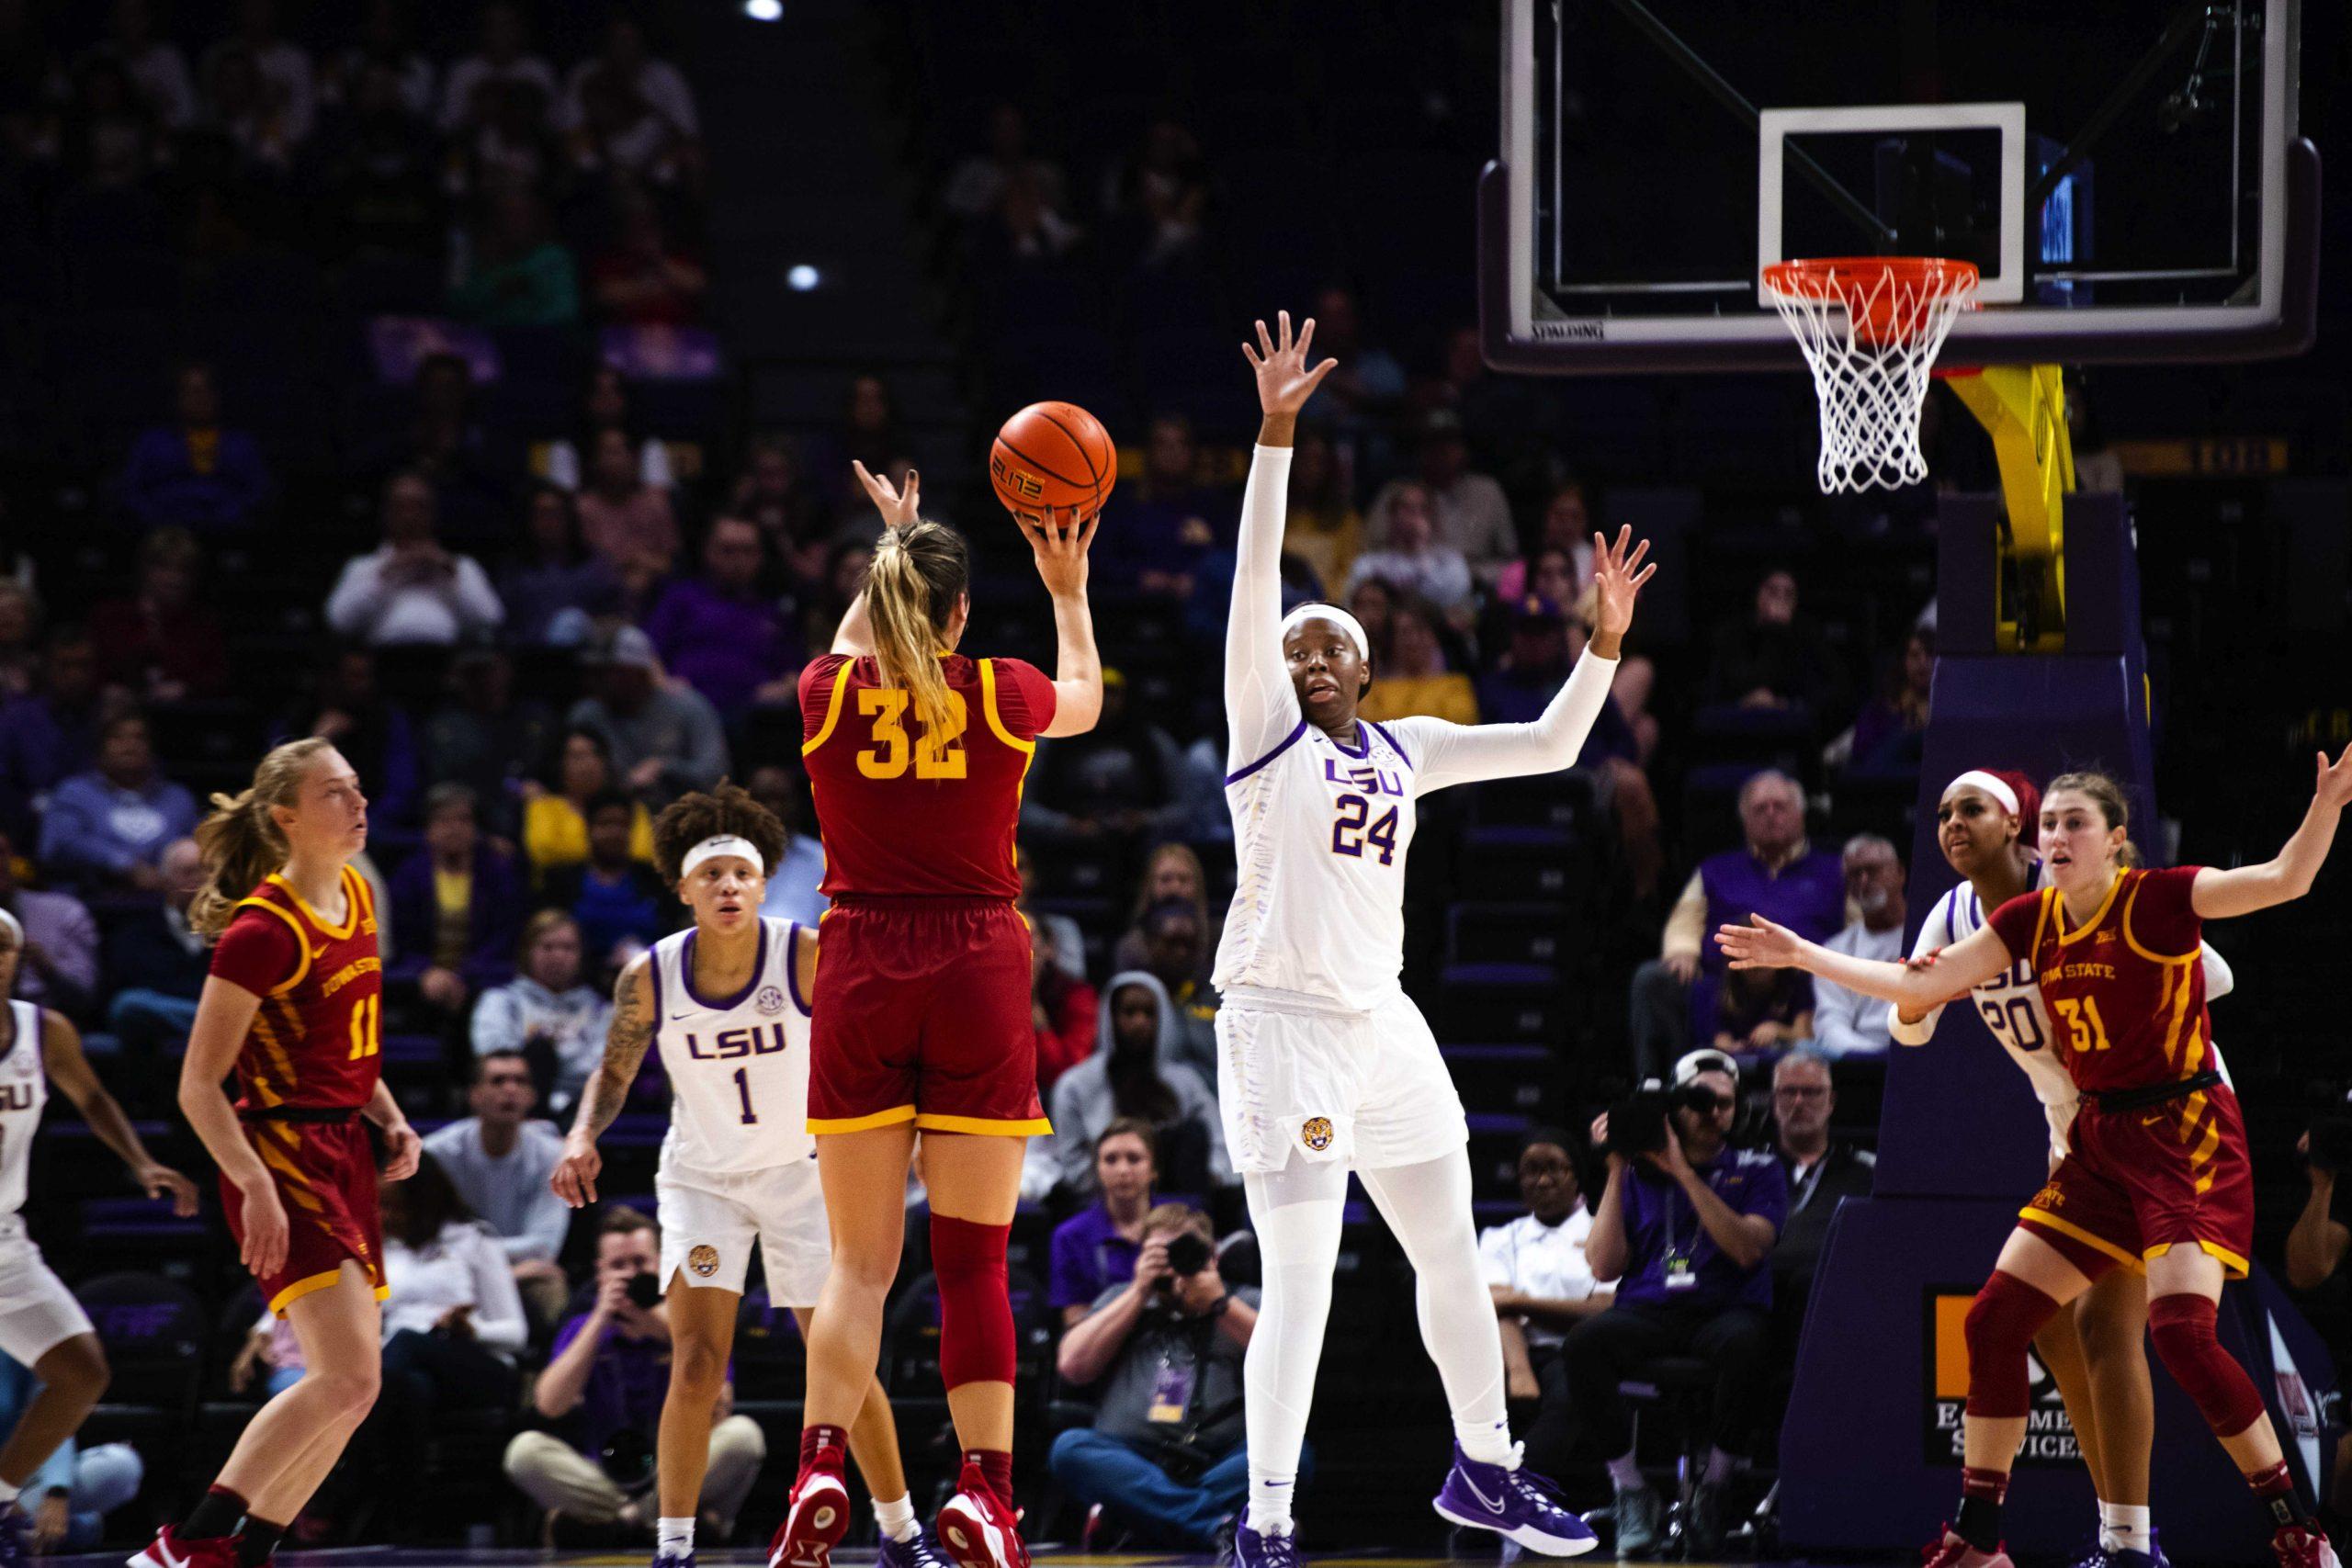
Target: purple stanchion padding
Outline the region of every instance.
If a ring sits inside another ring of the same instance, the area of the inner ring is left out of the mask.
[[[2048,1125],[2024,1078],[1966,1004],[1952,1004],[1928,1046],[1894,1051],[1887,1070],[1873,1197],[1841,1208],[1827,1239],[1799,1351],[1796,1382],[1782,1434],[1782,1540],[1798,1551],[1876,1550],[1928,1540],[1957,1506],[1959,1397],[1966,1385],[1959,1319],[2047,1171]],[[1939,652],[1910,872],[1908,938],[1955,882],[1936,843],[1933,815],[1943,784],[1968,768],[2018,768],[2042,781],[2073,767],[2101,767],[2126,784],[2137,824],[2155,820],[2136,568],[2125,513],[2118,497],[2067,498],[2068,652],[2030,658],[1993,649],[1994,504],[1989,498],[1946,498],[1940,529]],[[2165,1549],[2174,1561],[2255,1562],[2267,1558],[2265,1519],[2193,1407],[2159,1366],[2153,1496]],[[2228,1291],[2219,1333],[2261,1385],[2307,1490],[2335,1427],[2334,1371],[2307,1325],[2265,1278]],[[2012,1551],[2056,1553],[2081,1545],[2095,1525],[2092,1493],[2052,1388],[2038,1378],[2032,1435],[2009,1495],[2004,1527]],[[2226,1055],[2231,1032],[2225,1002],[2214,1035]]]

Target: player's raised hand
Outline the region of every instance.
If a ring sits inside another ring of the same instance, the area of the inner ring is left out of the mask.
[[[1100,521],[1100,512],[1081,518],[1076,508],[1047,508],[1034,521],[1020,513],[1013,515],[1030,544],[1039,575],[1049,593],[1055,597],[1083,596],[1088,580],[1089,550]]]
[[[1656,562],[1643,564],[1650,543],[1645,539],[1634,544],[1629,525],[1622,527],[1613,546],[1597,532],[1594,536],[1594,581],[1597,592],[1594,635],[1611,637],[1621,637],[1630,626],[1638,592],[1656,571]]]
[[[1804,943],[1793,932],[1758,915],[1752,915],[1748,925],[1726,924],[1719,926],[1715,940],[1734,969],[1799,967]]]
[[[1255,321],[1257,344],[1244,344],[1241,349],[1255,373],[1262,412],[1268,415],[1296,414],[1326,377],[1338,366],[1334,357],[1309,367],[1307,356],[1316,323],[1308,317],[1294,340],[1291,320],[1286,310],[1278,313],[1278,332],[1271,335],[1263,320]]]
[[[2343,753],[2331,765],[2323,749],[2317,755],[2317,780],[2314,797],[2320,802],[2340,809],[2352,802],[2352,745],[2347,745]]]
[[[919,518],[919,473],[910,467],[903,490],[893,484],[887,475],[877,476],[870,472],[860,460],[853,459],[853,468],[854,475],[889,528],[899,529],[911,525]]]

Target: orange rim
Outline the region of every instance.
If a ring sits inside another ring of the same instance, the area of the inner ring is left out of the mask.
[[[1974,264],[1948,258],[1851,256],[1784,260],[1766,265],[1761,276],[1768,290],[1794,299],[1837,302],[1849,310],[1857,337],[1866,341],[1897,341],[1915,334],[1931,320],[1933,312],[1917,308],[1923,297],[1939,299],[1972,294],[1980,277]]]

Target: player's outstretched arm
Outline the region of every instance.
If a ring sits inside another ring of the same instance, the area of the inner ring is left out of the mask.
[[[574,1208],[598,1201],[595,1181],[602,1167],[595,1142],[618,1116],[653,1038],[658,1021],[651,973],[654,955],[650,950],[630,962],[615,984],[615,1004],[603,1058],[585,1086],[572,1128],[566,1136],[563,1154],[549,1180],[554,1191]]]
[[[2341,814],[2352,798],[2352,745],[2332,764],[2322,750],[2317,757],[2317,780],[2313,796],[2303,820],[2275,858],[2260,864],[2229,868],[2208,867],[2199,870],[2191,892],[2191,907],[2202,919],[2237,917],[2296,899],[2309,892],[2330,851]]]
[[[1629,527],[1623,527],[1613,544],[1599,535],[1594,536],[1597,606],[1592,637],[1572,673],[1535,721],[1528,723],[1463,726],[1432,719],[1408,719],[1399,727],[1419,739],[1421,755],[1416,759],[1416,781],[1422,793],[1457,784],[1559,771],[1574,765],[1610,694],[1625,633],[1630,627],[1638,593],[1656,570],[1655,563],[1644,564],[1649,541],[1634,541]]]
[[[1797,968],[1831,980],[1852,990],[1888,1000],[1903,1010],[1917,1013],[1964,994],[2006,971],[2014,961],[1997,932],[1988,923],[1945,950],[1931,968],[1917,968],[1905,963],[1862,959],[1835,952],[1758,916],[1747,925],[1726,924],[1718,928],[1715,940],[1734,969]]]
[[[885,476],[873,475],[858,459],[852,460],[854,477],[881,514],[886,529],[910,527],[920,516],[919,473],[910,467],[903,491]],[[838,627],[830,651],[857,659],[869,656],[875,651],[865,592],[861,587]]]
[[[1053,604],[1057,628],[1056,708],[1053,719],[1040,733],[1048,739],[1089,732],[1098,720],[1102,702],[1102,669],[1087,594],[1090,547],[1099,525],[1100,513],[1081,518],[1074,509],[1049,509],[1037,523],[1016,515],[1016,521],[1031,545],[1035,566]]]
[[[1294,337],[1291,318],[1283,310],[1272,333],[1263,320],[1255,322],[1256,344],[1244,344],[1241,350],[1253,370],[1262,417],[1244,495],[1226,648],[1225,694],[1228,718],[1230,766],[1241,767],[1283,738],[1300,718],[1281,642],[1282,606],[1280,560],[1286,514],[1287,487],[1297,415],[1338,362],[1329,358],[1310,367],[1308,360],[1315,323],[1307,318]]]
[[[71,1021],[53,1010],[44,1010],[41,1033],[42,1066],[49,1080],[74,1104],[99,1140],[121,1159],[140,1187],[151,1197],[171,1197],[175,1213],[186,1219],[198,1212],[198,1191],[193,1180],[153,1159],[120,1105],[100,1081],[84,1052],[80,1035]]]

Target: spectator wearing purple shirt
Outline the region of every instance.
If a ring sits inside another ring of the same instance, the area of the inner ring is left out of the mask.
[[[100,728],[96,766],[60,784],[50,798],[41,830],[40,861],[53,877],[78,882],[86,888],[108,892],[160,893],[164,885],[160,863],[164,846],[193,832],[199,817],[196,801],[187,789],[163,777],[156,771],[147,722],[131,711],[108,719]]]
[[[1612,1305],[1572,1328],[1562,1348],[1573,1408],[1608,1463],[1614,1490],[1620,1556],[1654,1549],[1660,1540],[1661,1504],[1636,1468],[1632,1419],[1618,1384],[1643,1364],[1661,1355],[1686,1355],[1707,1362],[1714,1374],[1712,1448],[1693,1497],[1689,1528],[1694,1552],[1719,1552],[1726,1517],[1725,1489],[1754,1428],[1770,1341],[1770,1255],[1787,1213],[1786,1179],[1771,1153],[1732,1149],[1727,1141],[1737,1107],[1736,1066],[1720,1051],[1700,1051],[1684,1057],[1674,1075],[1678,1095],[1661,1149],[1631,1156],[1613,1151],[1586,1250],[1596,1280],[1617,1284]],[[1610,1114],[1592,1124],[1595,1147],[1610,1145]]]
[[[0,908],[15,917],[23,930],[22,959],[14,993],[17,998],[51,1009],[76,1019],[86,1016],[98,985],[99,936],[92,915],[81,902],[67,893],[25,888],[17,879],[14,844],[5,832],[0,832]]]
[[[589,1310],[570,1319],[558,1332],[549,1362],[533,1389],[533,1407],[554,1429],[518,1433],[504,1452],[507,1477],[559,1524],[636,1531],[650,1527],[654,1515],[652,1457],[662,1408],[669,1388],[672,1343],[665,1319],[631,1294],[657,1287],[661,1240],[653,1221],[638,1211],[616,1206],[602,1219],[597,1238],[594,1292]],[[710,1437],[708,1458],[697,1512],[729,1533],[765,1457],[765,1440],[755,1420],[731,1412],[733,1394],[731,1364]],[[642,1454],[642,1476],[614,1475],[606,1455]]]
[[[171,424],[151,427],[135,439],[119,483],[119,499],[129,514],[146,530],[176,525],[201,532],[234,531],[252,523],[269,492],[271,481],[259,449],[250,433],[222,427],[219,396],[209,367],[200,364],[182,366],[175,377],[175,419]]]
[[[1048,1305],[1059,1311],[1066,1329],[1086,1317],[1105,1291],[1133,1279],[1146,1217],[1153,1204],[1153,1188],[1157,1176],[1157,1138],[1151,1123],[1139,1117],[1118,1117],[1106,1125],[1094,1143],[1094,1164],[1099,1194],[1096,1201],[1058,1226],[1052,1235]]]
[[[792,702],[800,650],[775,601],[757,588],[764,568],[764,541],[759,526],[746,519],[722,515],[712,522],[703,547],[704,573],[672,583],[644,623],[666,670],[693,686],[725,716],[735,718],[753,705]]]

